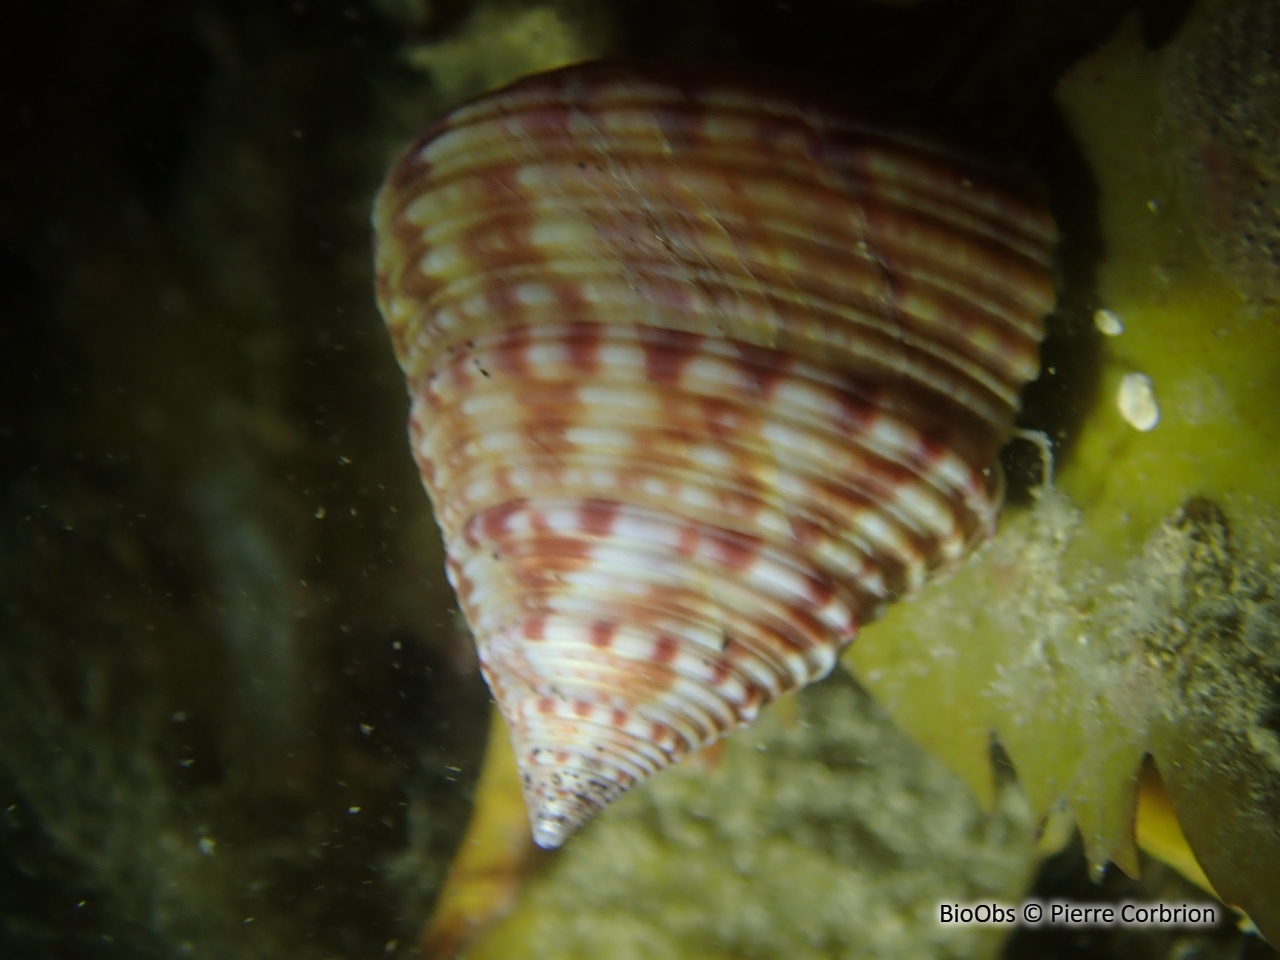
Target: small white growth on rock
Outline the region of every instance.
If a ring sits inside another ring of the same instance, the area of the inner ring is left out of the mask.
[[[1123,324],[1117,314],[1110,310],[1103,308],[1099,308],[1094,313],[1093,317],[1095,325],[1100,332],[1107,336],[1114,337],[1124,332]]]
[[[1155,397],[1152,381],[1146,374],[1133,372],[1125,375],[1121,381],[1117,396],[1117,405],[1122,416],[1134,429],[1145,432],[1151,430],[1158,424],[1160,417],[1160,409]]]

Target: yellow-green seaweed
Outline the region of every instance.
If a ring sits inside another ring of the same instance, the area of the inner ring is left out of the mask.
[[[1280,316],[1274,304],[1242,300],[1205,257],[1182,205],[1171,161],[1182,133],[1163,116],[1160,87],[1167,54],[1146,52],[1135,17],[1103,48],[1060,81],[1057,99],[1096,182],[1102,249],[1096,264],[1096,302],[1063,311],[1064,341],[1092,358],[1086,377],[1056,393],[1089,404],[1072,432],[1060,437],[1057,477],[1026,506],[1007,510],[997,541],[958,575],[894,610],[856,644],[845,660],[900,724],[962,776],[980,797],[990,797],[989,739],[993,731],[1011,758],[1034,810],[1040,815],[1064,804],[1075,816],[1096,869],[1110,859],[1132,874],[1139,866],[1133,838],[1134,792],[1143,755],[1154,756],[1192,849],[1222,897],[1245,908],[1269,939],[1280,940],[1280,740],[1277,736],[1280,599],[1276,594],[1280,514]],[[1116,402],[1120,383],[1131,372],[1149,376],[1160,408],[1159,424],[1144,433],[1125,420]],[[1088,307],[1110,310],[1124,331],[1108,337],[1094,327]]]

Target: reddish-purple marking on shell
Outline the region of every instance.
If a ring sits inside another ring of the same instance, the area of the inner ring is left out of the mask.
[[[532,77],[456,110],[422,137],[393,168],[375,206],[379,302],[410,385],[412,446],[446,540],[448,572],[473,632],[486,678],[511,729],[536,842],[552,847],[630,786],[754,718],[765,703],[827,674],[861,625],[992,532],[999,501],[997,452],[1011,431],[1022,384],[1036,375],[1043,317],[1052,305],[1052,222],[1033,190],[966,145],[857,100],[843,101],[800,80],[764,80],[688,67],[595,63]]]

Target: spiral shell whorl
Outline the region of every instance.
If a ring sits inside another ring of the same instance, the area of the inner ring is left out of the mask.
[[[453,112],[416,144],[392,171],[375,207],[379,301],[410,384],[412,446],[444,534],[449,574],[474,635],[483,670],[513,734],[536,841],[551,847],[631,785],[753,718],[764,703],[826,674],[862,624],[992,531],[999,498],[995,455],[1011,430],[1020,387],[1037,372],[1042,317],[1052,304],[1050,220],[1032,198],[967,148],[812,92],[692,70],[594,63],[532,78]]]

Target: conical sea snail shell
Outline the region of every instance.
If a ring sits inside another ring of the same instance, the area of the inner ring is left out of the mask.
[[[630,786],[754,717],[764,703],[827,674],[861,625],[991,532],[999,502],[997,451],[1010,434],[1022,385],[1036,375],[1043,317],[1052,304],[1052,223],[1035,192],[967,146],[866,104],[830,96],[814,84],[683,67],[596,63],[535,76],[453,111],[414,144],[391,171],[375,207],[379,302],[410,385],[412,447],[445,537],[449,572],[517,751],[535,841],[551,848]]]

